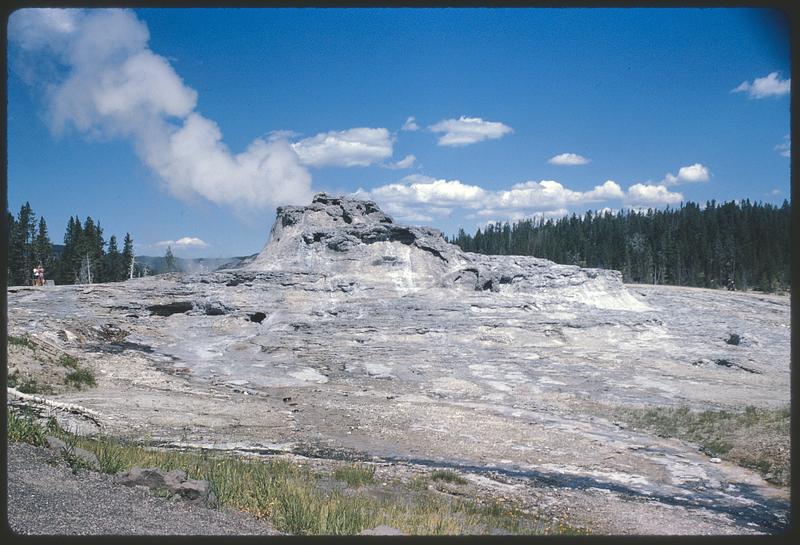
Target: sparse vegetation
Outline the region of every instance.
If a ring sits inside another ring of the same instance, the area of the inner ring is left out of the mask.
[[[23,393],[30,394],[43,394],[50,393],[51,389],[45,385],[39,383],[35,377],[28,375],[21,375],[17,369],[14,372],[8,375],[7,382],[8,386],[14,388]]]
[[[19,411],[9,408],[7,411],[7,433],[8,441],[13,442],[22,442],[31,444],[37,446],[44,446],[46,443],[46,431],[44,427],[38,423],[30,411]]]
[[[742,411],[696,411],[684,406],[676,408],[668,407],[658,407],[643,409],[620,409],[615,412],[615,416],[626,421],[629,425],[647,430],[666,437],[674,437],[698,444],[702,450],[711,456],[719,457],[760,472],[765,479],[777,484],[788,485],[790,476],[790,408],[764,409],[748,406]]]
[[[29,339],[25,337],[20,337],[8,335],[7,339],[9,345],[22,346],[32,349],[36,348],[35,344]]]
[[[96,386],[96,380],[93,372],[89,369],[80,367],[68,373],[65,377],[66,382],[75,386],[80,390],[84,385],[89,386]]]
[[[63,354],[58,358],[58,363],[62,366],[74,369],[78,369],[79,365],[78,360],[74,357],[68,354]]]
[[[340,480],[345,482],[352,487],[358,487],[365,484],[370,484],[374,482],[375,467],[359,464],[340,467],[336,469],[333,474],[334,479]]]
[[[115,473],[134,467],[157,467],[165,470],[184,469],[189,478],[209,480],[221,506],[246,511],[258,517],[269,519],[278,530],[299,535],[351,535],[382,524],[395,527],[406,533],[419,535],[472,534],[487,532],[495,528],[514,534],[582,533],[582,530],[562,524],[556,525],[521,512],[513,507],[497,504],[481,505],[475,501],[459,498],[450,498],[424,490],[413,492],[401,487],[393,493],[382,494],[377,500],[369,491],[374,479],[374,470],[365,465],[355,465],[339,469],[342,480],[350,479],[361,484],[362,490],[347,494],[336,491],[328,492],[318,486],[320,474],[281,458],[265,460],[215,454],[204,451],[168,451],[120,441],[109,437],[97,438],[78,437],[62,430],[47,430],[68,443],[69,448],[79,447],[94,453],[98,457],[102,472]],[[31,417],[20,416],[9,410],[9,440],[27,442],[41,446],[47,431]]]
[[[468,481],[457,473],[451,470],[435,470],[430,475],[430,479],[444,481],[449,483],[461,485],[467,484]]]

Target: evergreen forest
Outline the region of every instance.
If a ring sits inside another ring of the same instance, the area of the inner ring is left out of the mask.
[[[721,204],[711,200],[704,207],[694,202],[682,203],[680,207],[658,210],[593,213],[589,210],[582,217],[574,214],[556,220],[536,218],[509,223],[492,223],[470,235],[461,230],[448,240],[466,251],[488,254],[525,255],[548,259],[557,263],[620,270],[625,282],[736,289],[756,289],[769,292],[788,288],[790,283],[790,235],[791,209],[787,200],[780,206],[746,200]]]
[[[112,234],[106,243],[100,221],[94,221],[89,215],[82,223],[78,216],[69,217],[62,246],[54,246],[50,239],[45,217],[37,217],[30,204],[26,202],[15,217],[8,211],[7,226],[8,240],[7,285],[30,285],[33,278],[32,269],[41,264],[45,272],[45,278],[54,280],[56,284],[70,284],[120,281],[135,276],[140,276],[145,272],[134,260],[133,239],[126,233],[120,249],[117,237]]]

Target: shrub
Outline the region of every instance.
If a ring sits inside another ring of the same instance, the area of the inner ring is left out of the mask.
[[[437,470],[432,472],[430,476],[434,480],[439,480],[451,483],[456,484],[462,485],[467,484],[468,481],[457,473],[453,471],[449,470]]]
[[[74,385],[81,390],[82,385],[92,386],[96,386],[96,380],[92,371],[86,368],[78,368],[68,373],[65,378],[66,382]]]
[[[79,366],[78,360],[74,357],[68,354],[64,354],[59,357],[58,362],[60,365],[77,370]]]
[[[336,469],[333,474],[334,479],[340,480],[345,482],[350,486],[357,487],[366,484],[370,484],[374,482],[375,467],[362,465],[348,465]]]
[[[35,349],[35,344],[31,340],[26,337],[19,337],[8,335],[7,339],[8,339],[8,345],[24,346],[31,349]]]

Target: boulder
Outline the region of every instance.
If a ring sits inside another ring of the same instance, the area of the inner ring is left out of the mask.
[[[96,470],[99,469],[100,465],[99,461],[95,454],[91,452],[76,446],[70,447],[62,440],[54,436],[46,436],[47,448],[63,456],[70,455],[80,460],[91,468]]]
[[[217,507],[217,500],[207,481],[188,479],[184,471],[177,469],[166,472],[157,468],[145,468],[133,467],[128,471],[117,476],[116,481],[120,484],[127,486],[144,486],[153,491],[167,492],[173,497],[189,503],[209,507]]]

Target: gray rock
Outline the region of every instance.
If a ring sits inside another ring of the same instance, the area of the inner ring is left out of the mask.
[[[100,465],[99,461],[95,454],[91,452],[81,448],[77,447],[73,447],[72,449],[68,449],[68,452],[72,455],[78,458],[93,469],[99,469]]]
[[[78,459],[93,469],[99,469],[100,465],[99,461],[95,454],[91,452],[76,446],[71,447],[65,442],[57,437],[48,435],[46,437],[47,447],[59,455],[64,456],[72,456]]]
[[[362,531],[359,535],[408,535],[396,528],[385,525],[380,525],[370,529],[366,529]]]
[[[47,445],[50,450],[54,450],[59,452],[67,447],[66,443],[62,440],[56,437],[48,435],[46,438]]]
[[[591,300],[597,306],[630,310],[645,310],[649,307],[629,294],[622,285],[622,277],[618,271],[580,268],[576,266],[560,265],[540,258],[521,256],[490,256],[464,252],[457,246],[446,242],[441,232],[433,228],[398,225],[373,202],[343,197],[334,197],[321,193],[316,195],[309,206],[280,207],[266,246],[256,257],[243,263],[241,269],[252,271],[279,271],[324,275],[330,285],[335,285],[345,292],[350,292],[359,287],[388,288],[394,290],[413,291],[424,288],[453,288],[461,290],[501,293],[525,292],[567,299]]]
[[[216,508],[217,500],[207,481],[188,479],[184,471],[177,469],[166,472],[157,468],[145,468],[133,467],[127,472],[118,475],[115,480],[120,484],[127,486],[144,486],[154,491],[164,491],[186,502]]]

